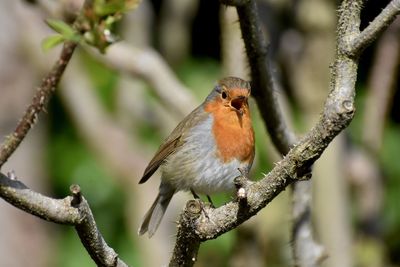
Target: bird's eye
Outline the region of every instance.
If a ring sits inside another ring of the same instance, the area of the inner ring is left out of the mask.
[[[221,95],[222,98],[225,99],[227,98],[227,94],[224,90]]]

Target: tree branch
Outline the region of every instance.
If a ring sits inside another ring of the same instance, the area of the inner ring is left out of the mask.
[[[75,185],[71,186],[72,196],[68,196],[63,199],[54,199],[40,194],[31,190],[24,184],[16,179],[15,175],[11,174],[8,177],[0,172],[0,196],[9,203],[16,207],[40,218],[55,223],[62,224],[73,225],[87,251],[98,266],[113,267],[122,267],[129,266],[120,259],[115,251],[107,245],[97,227],[92,213],[86,200],[82,195],[79,186]]]
[[[0,168],[7,160],[17,148],[37,120],[38,115],[45,107],[60,80],[63,73],[73,53],[77,43],[69,42],[65,42],[59,58],[54,65],[52,69],[42,81],[42,83],[37,90],[30,105],[26,110],[22,118],[13,133],[7,136],[1,145],[0,150]]]
[[[379,36],[379,34],[385,30],[393,21],[400,11],[400,0],[392,0],[381,12],[361,33],[354,36],[349,34],[347,40],[348,42],[346,46],[342,47],[344,53],[345,53],[349,56],[358,56],[363,50],[366,47]],[[346,39],[342,40],[346,42]]]
[[[197,200],[189,200],[186,205],[185,211],[181,214],[178,226],[178,233],[176,243],[171,260],[169,264],[170,267],[187,266],[193,266],[197,258],[197,254],[199,249],[200,244],[200,240],[197,235],[193,231],[192,226],[200,216],[202,211],[201,203]]]

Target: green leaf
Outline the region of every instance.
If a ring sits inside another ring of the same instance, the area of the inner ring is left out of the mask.
[[[65,40],[63,36],[61,35],[54,35],[47,37],[42,41],[41,45],[43,50],[46,52],[53,48],[54,47],[60,44]]]
[[[62,35],[65,39],[72,40],[76,38],[77,34],[75,30],[69,25],[65,23],[65,22],[61,20],[51,19],[47,19],[46,22],[53,30]]]

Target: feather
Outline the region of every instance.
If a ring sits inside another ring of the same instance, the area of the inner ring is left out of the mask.
[[[158,150],[146,168],[142,177],[138,184],[146,182],[169,156],[176,151],[177,148],[181,146],[184,142],[186,132],[190,130],[194,124],[195,126],[202,121],[205,120],[208,115],[204,110],[203,105],[200,105],[182,120],[172,132],[164,141],[160,146]]]

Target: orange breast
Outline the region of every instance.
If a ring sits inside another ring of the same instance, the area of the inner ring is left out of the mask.
[[[218,157],[220,157],[223,162],[228,162],[234,159],[238,159],[239,161],[252,163],[254,156],[254,132],[252,127],[249,109],[247,105],[244,108],[243,116],[228,107],[223,106],[218,100],[208,103],[205,107],[205,111],[213,114],[214,121],[212,128],[218,150]]]

